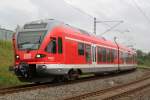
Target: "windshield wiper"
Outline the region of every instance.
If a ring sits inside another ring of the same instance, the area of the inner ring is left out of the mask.
[[[36,45],[33,44],[30,48],[26,48],[27,52],[31,52],[30,51],[35,49],[32,48]]]
[[[19,43],[18,45],[30,44],[32,42],[21,42],[23,43]]]
[[[40,35],[38,43],[40,44],[41,43],[41,39],[42,35]]]

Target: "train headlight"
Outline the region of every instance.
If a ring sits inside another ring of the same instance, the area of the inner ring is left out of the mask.
[[[16,59],[19,59],[20,58],[19,55],[16,55]]]
[[[42,54],[38,54],[37,53],[36,58],[42,58],[46,56],[47,55]]]
[[[42,55],[38,54],[37,53],[36,58],[40,58],[41,56]]]

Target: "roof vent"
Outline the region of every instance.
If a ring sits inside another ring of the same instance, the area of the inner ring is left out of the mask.
[[[24,25],[24,29],[39,29],[46,28],[47,24],[48,23],[43,23],[39,24],[26,24]]]

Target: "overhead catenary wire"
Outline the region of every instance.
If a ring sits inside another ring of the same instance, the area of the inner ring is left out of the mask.
[[[150,19],[142,9],[139,5],[135,0],[132,0],[134,4],[137,9],[137,11],[138,9],[140,13],[144,16],[146,20],[150,23]]]
[[[108,29],[104,32],[99,35],[101,36],[101,34],[104,35],[102,34],[106,33],[110,31],[122,23],[123,22],[122,20],[120,24],[120,20],[116,20],[104,21],[97,21],[96,19],[96,23],[99,22],[97,23],[101,23],[106,26],[110,28]],[[97,19],[97,18],[87,13],[78,8],[74,6],[73,6],[67,2],[66,2],[70,7],[82,13],[83,14],[84,14],[91,18],[95,20],[95,18]],[[118,23],[113,26],[111,26],[105,22],[111,22],[116,23],[116,22]],[[92,32],[96,34],[95,24],[96,25],[94,22],[94,32]]]
[[[91,18],[95,18],[93,16],[85,12],[78,8],[74,6],[73,6],[67,2],[65,3],[69,4],[67,5],[79,12],[86,15]]]
[[[101,34],[101,36],[110,31],[121,24],[122,22],[123,24],[123,21],[119,21],[117,24],[111,27]]]

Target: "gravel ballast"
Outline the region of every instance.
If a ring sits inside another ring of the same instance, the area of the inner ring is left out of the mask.
[[[147,76],[145,75],[150,74],[150,71],[145,69],[137,69],[137,70],[132,72],[123,74],[117,75],[113,77],[109,77],[104,79],[100,79],[88,81],[79,83],[66,85],[54,87],[52,87],[41,89],[34,90],[22,92],[10,94],[5,95],[1,96],[0,95],[0,100],[61,100],[67,97],[75,96],[78,95],[103,89],[118,85],[124,84],[135,80],[142,77]],[[104,76],[99,76],[102,77]]]
[[[150,100],[150,87],[146,88],[145,88],[139,91],[134,92],[130,94],[117,98],[114,99],[117,100]]]

